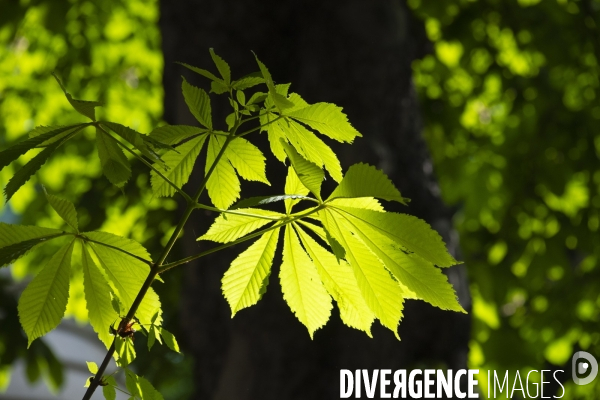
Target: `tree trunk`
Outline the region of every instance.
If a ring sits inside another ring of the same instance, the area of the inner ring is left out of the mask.
[[[181,74],[188,75],[175,61],[180,61],[205,68],[212,66],[207,48],[213,47],[231,66],[235,78],[258,70],[250,50],[254,51],[267,66],[277,83],[292,82],[291,90],[300,94],[309,102],[328,101],[343,107],[351,122],[364,136],[351,145],[332,144],[345,169],[355,162],[367,162],[384,170],[411,202],[409,206],[394,209],[423,218],[442,234],[455,256],[459,242],[451,227],[451,214],[441,201],[430,158],[422,136],[419,108],[411,76],[411,62],[424,54],[428,46],[421,23],[414,19],[404,2],[391,0],[309,1],[286,2],[267,0],[201,1],[172,1],[161,3],[161,24],[165,62],[165,119],[172,124],[195,124],[180,94]],[[196,399],[220,399],[330,399],[339,397],[339,369],[407,368],[445,363],[448,369],[466,368],[470,323],[469,316],[437,309],[420,301],[407,301],[399,330],[401,342],[376,322],[373,327],[373,339],[342,324],[337,311],[333,310],[331,321],[311,338],[283,300],[278,278],[278,262],[276,258],[267,292],[258,305],[241,312],[232,320],[228,306],[221,293],[221,277],[235,256],[247,246],[240,246],[201,260],[186,267],[182,309],[185,346],[195,359]],[[274,162],[267,165],[267,175],[274,186],[245,185],[246,195],[282,193],[284,165]],[[471,308],[464,266],[446,270],[466,310]],[[196,237],[207,228],[215,215],[197,213],[190,222]],[[197,243],[189,229],[181,250],[186,255],[195,254],[207,245]],[[269,153],[264,134],[252,137],[265,152]],[[223,120],[225,109],[213,104],[213,118]],[[203,168],[198,164],[192,182],[200,181]],[[189,75],[198,84],[202,79]]]

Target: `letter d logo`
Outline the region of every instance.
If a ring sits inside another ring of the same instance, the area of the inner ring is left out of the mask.
[[[575,353],[572,359],[572,373],[573,379],[575,384],[580,385],[585,385],[591,383],[596,377],[598,373],[598,364],[596,360],[592,355],[584,351],[580,351]],[[580,378],[579,376],[585,374],[587,370],[591,370],[588,376],[584,378]],[[582,362],[577,362],[581,359],[586,359]]]

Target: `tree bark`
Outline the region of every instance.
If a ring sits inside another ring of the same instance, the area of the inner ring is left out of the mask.
[[[442,234],[454,255],[458,256],[458,239],[452,229],[451,214],[442,202],[426,145],[421,135],[422,128],[417,97],[411,79],[411,62],[425,53],[429,47],[421,22],[414,19],[404,2],[395,0],[303,1],[286,2],[269,0],[197,1],[170,0],[161,3],[161,24],[165,62],[165,119],[171,124],[195,124],[180,93],[181,73],[201,84],[201,79],[188,74],[175,60],[205,68],[212,66],[207,48],[212,47],[231,65],[233,74],[238,77],[257,70],[250,49],[267,65],[277,83],[292,82],[291,90],[300,94],[309,102],[328,101],[343,107],[351,122],[364,136],[351,145],[331,144],[345,169],[355,162],[367,162],[384,170],[400,189],[403,195],[412,199],[409,206],[393,209],[423,218]],[[241,312],[232,320],[228,306],[221,293],[221,277],[235,256],[246,247],[240,246],[186,266],[182,306],[184,343],[195,358],[195,399],[330,399],[339,397],[339,369],[393,369],[445,365],[450,369],[466,368],[470,323],[470,316],[441,310],[419,301],[405,301],[405,315],[400,325],[401,342],[376,322],[373,327],[373,339],[342,324],[337,310],[333,310],[331,321],[311,338],[283,300],[278,278],[278,267],[280,260],[276,259],[267,292],[258,305]],[[215,216],[198,212],[193,218],[181,247],[183,255],[196,254],[206,245],[194,241],[208,226]],[[274,187],[251,185],[242,186],[247,196],[282,192],[284,166],[276,161],[268,164],[267,173]],[[470,311],[470,300],[464,266],[446,270],[464,308]],[[222,120],[226,113],[223,106],[213,105],[213,119]],[[269,154],[265,134],[251,136]],[[198,164],[191,181],[200,181],[203,168]]]

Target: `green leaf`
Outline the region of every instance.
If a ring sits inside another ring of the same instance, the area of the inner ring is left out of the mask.
[[[149,266],[141,261],[134,258],[120,251],[91,242],[89,243],[107,276],[109,284],[121,303],[124,309],[129,309],[149,273]],[[102,232],[88,232],[83,235],[93,240],[108,244],[143,258],[150,259],[143,247],[133,240]],[[150,288],[137,311],[136,316],[142,324],[149,324],[154,314],[160,310],[160,301],[154,290]]]
[[[415,217],[406,214],[390,213],[382,213],[375,211],[344,207],[337,206],[337,209],[344,211],[357,226],[362,226],[369,227],[394,242],[411,252],[415,253],[424,259],[440,267],[448,267],[457,264],[457,261],[449,254],[443,241],[439,234],[434,230],[424,221]]]
[[[286,143],[282,143],[284,149],[298,177],[304,186],[310,190],[318,199],[321,199],[320,192],[321,185],[324,178],[324,174],[323,170],[313,163],[302,157],[293,147]]]
[[[102,378],[106,380],[107,384],[107,385],[102,387],[102,389],[105,400],[116,400],[116,391],[115,386],[117,385],[115,380],[113,376],[108,376],[106,377]]]
[[[303,195],[293,194],[287,194],[286,195],[258,196],[240,200],[229,209],[236,210],[242,208],[252,207],[257,206],[264,205],[276,202],[288,200],[301,200],[306,199],[315,200],[311,198]],[[307,192],[307,190],[302,186]]]
[[[329,197],[329,199],[342,198],[374,197],[390,201],[396,201],[406,205],[405,200],[395,186],[383,172],[370,165],[360,163],[351,166],[338,186]]]
[[[280,280],[284,298],[289,306],[296,316],[307,328],[312,339],[315,331],[321,327],[328,321],[332,309],[331,298],[325,289],[315,266],[300,244],[298,237],[291,226],[287,225],[285,230],[283,254],[283,260],[280,270]]]
[[[90,373],[95,374],[98,372],[98,367],[96,363],[95,362],[87,361],[86,362],[87,366]]]
[[[266,160],[263,154],[259,149],[244,138],[236,138],[229,143],[225,155],[241,177],[246,180],[253,181],[258,181],[270,185],[270,184],[266,177],[265,170],[266,166],[265,161]]]
[[[219,81],[212,81],[211,84],[211,92],[216,94],[220,94],[228,92],[228,86],[221,80]]]
[[[297,228],[297,231],[301,239],[303,245],[313,262],[326,289],[337,303],[340,310],[340,316],[343,322],[349,326],[366,332],[371,337],[370,329],[375,316],[366,303],[362,296],[356,279],[350,266],[344,261],[339,261],[329,252],[322,247],[313,239],[301,229]]]
[[[78,232],[78,224],[77,213],[74,205],[69,201],[50,194],[44,189],[45,194],[48,201],[51,206],[63,220],[77,232]]]
[[[88,317],[94,330],[98,335],[100,339],[108,348],[112,344],[113,337],[109,332],[109,328],[119,316],[119,313],[113,309],[113,298],[111,298],[111,290],[106,278],[97,265],[91,256],[87,244],[84,243],[82,247],[82,258],[83,280],[86,305],[88,312]],[[117,310],[119,310],[118,300],[117,302]]]
[[[6,202],[8,202],[17,190],[30,179],[30,178],[47,160],[50,156],[58,147],[71,138],[76,131],[72,134],[60,140],[55,142],[48,146],[41,152],[38,154],[24,166],[18,170],[8,182],[4,190],[6,198]]]
[[[331,234],[346,250],[346,258],[352,267],[363,297],[371,310],[384,326],[393,331],[398,339],[397,328],[402,315],[403,303],[401,288],[393,279],[382,263],[370,249],[366,246],[364,242],[347,230],[338,219],[339,215],[335,215],[329,210],[319,211],[319,217],[324,226]]]
[[[161,336],[165,343],[171,350],[176,352],[179,353],[180,351],[179,346],[175,337],[173,334],[162,327],[158,327]]]
[[[284,192],[285,190],[286,195],[295,194],[305,195],[309,193],[309,190],[302,183],[298,177],[293,167],[289,166],[288,169],[288,173],[286,179],[285,187]],[[289,214],[291,211],[293,206],[299,202],[299,200],[294,199],[290,199],[285,201],[286,214]]]
[[[23,141],[19,142],[0,152],[0,170],[7,166],[19,157],[35,147],[39,146],[65,132],[78,128],[82,129],[90,124],[78,124],[74,125],[61,127],[55,127],[56,129],[35,136]]]
[[[182,88],[185,101],[190,111],[198,121],[201,124],[210,130],[212,130],[212,122],[210,98],[206,92],[202,89],[189,84],[183,77]]]
[[[132,339],[128,337],[124,339],[117,337],[115,339],[115,349],[118,356],[118,364],[122,367],[126,367],[132,363],[136,359],[136,354],[134,346]]]
[[[158,331],[155,325],[151,325],[148,332],[148,336],[147,343],[149,352],[150,351],[154,344],[157,339],[158,339],[160,343],[160,336]]]
[[[91,101],[79,100],[75,99],[67,92],[62,83],[56,74],[52,73],[52,74],[59,84],[71,106],[78,112],[94,121],[96,120],[95,115],[95,107],[103,106],[103,103],[98,101]]]
[[[256,72],[245,76],[239,79],[232,82],[232,88],[238,90],[244,90],[255,86],[262,83],[266,83],[260,72]],[[248,104],[252,104],[254,103],[249,101]]]
[[[107,134],[98,129],[97,128],[96,141],[97,149],[103,172],[107,179],[115,186],[120,187],[124,185],[131,177],[131,169],[127,158],[115,140]]]
[[[287,139],[304,158],[320,167],[325,167],[335,181],[338,182],[342,180],[342,169],[339,161],[332,149],[313,133],[294,121],[286,120],[287,121],[277,121],[285,133]]]
[[[226,209],[234,203],[239,198],[240,190],[240,182],[233,167],[230,163],[227,157],[221,157],[209,178],[206,186],[211,200],[215,206],[221,209]],[[224,144],[225,140],[215,135],[210,135],[206,161],[205,173],[208,174],[220,151]]]
[[[208,135],[204,134],[186,142],[178,147],[178,153],[174,152],[169,152],[163,156],[163,160],[167,168],[165,168],[157,164],[154,167],[181,189],[188,181],[196,160]],[[176,191],[172,186],[155,172],[151,170],[151,182],[154,194],[158,196],[173,196]]]
[[[204,133],[208,131],[203,128],[184,125],[164,125],[153,130],[148,136],[162,143],[170,145],[176,145],[185,140]]]
[[[195,67],[185,63],[177,62],[179,64],[190,70],[211,80],[225,84],[223,80],[215,76],[215,75],[208,71],[200,68]]]
[[[54,254],[48,263],[32,281],[23,292],[19,300],[18,309],[21,324],[28,337],[28,348],[36,338],[42,336],[56,327],[60,322],[65,312],[69,295],[69,281],[71,265],[71,258],[74,241],[72,241]]]
[[[283,215],[279,213],[267,210],[248,208],[246,209],[239,209],[235,211],[247,213],[252,215],[222,214],[219,215],[206,233],[197,240],[209,240],[221,243],[227,243],[235,240],[248,234],[265,225],[274,221],[269,219],[259,218],[260,216],[275,217],[282,217]],[[252,214],[258,216],[253,218]]]
[[[260,71],[262,75],[269,90],[269,96],[278,109],[282,110],[287,108],[291,108],[295,105],[283,95],[277,92],[273,81],[269,71],[265,65],[260,61],[255,54],[255,58],[259,66]]]
[[[59,230],[34,226],[11,225],[0,222],[0,267],[10,264],[26,254],[36,246],[56,237],[63,236],[65,233]]]
[[[346,114],[342,113],[342,108],[330,103],[318,103],[299,109],[286,112],[288,116],[307,125],[325,135],[338,141],[351,143],[357,137],[363,136],[348,122]]]
[[[212,59],[221,75],[226,83],[229,84],[231,80],[231,73],[229,65],[219,56],[214,52],[213,48],[210,48],[209,51]]]
[[[279,123],[279,121],[272,122],[277,118],[277,115],[272,113],[264,113],[260,115],[261,130],[266,131],[268,136],[270,147],[273,154],[279,161],[284,162],[287,156],[283,148],[282,143],[287,140],[285,132]]]
[[[112,122],[102,122],[102,125],[107,127],[119,136],[128,142],[145,156],[149,159],[155,162],[162,162],[162,160],[154,150],[147,145],[153,146],[148,140],[148,137],[130,128],[120,124]]]
[[[126,386],[129,392],[134,396],[141,398],[143,400],[163,400],[163,396],[153,387],[149,381],[142,377],[138,376],[129,369],[125,369],[126,377]]]
[[[56,130],[65,128],[65,126],[38,126],[28,133],[30,139]],[[45,147],[50,144],[58,140],[59,140],[73,132],[80,124],[69,127],[72,129],[68,129],[45,141],[37,146],[35,147]]]
[[[365,244],[370,248],[398,280],[400,284],[411,292],[413,298],[421,299],[441,309],[465,312],[458,302],[454,289],[440,269],[415,254],[408,254],[394,246],[385,236],[358,220],[349,217],[345,213],[337,211],[339,219],[347,229],[360,237]]]
[[[379,202],[378,200],[372,197],[361,197],[357,198],[336,198],[328,201],[329,205],[356,208],[364,209],[381,212],[385,212],[385,210]]]
[[[276,249],[279,235],[279,227],[264,234],[247,249],[243,252],[232,262],[230,267],[224,275],[222,279],[222,287],[223,293],[229,304],[232,311],[232,317],[239,311],[244,308],[249,307],[257,303],[265,292],[268,284],[268,279]]]

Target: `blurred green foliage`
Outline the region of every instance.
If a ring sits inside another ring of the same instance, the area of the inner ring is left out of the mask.
[[[474,323],[470,356],[470,368],[527,370],[553,367],[566,370],[566,398],[600,398],[600,382],[578,387],[570,381],[570,357],[578,349],[600,356],[600,162],[600,101],[599,72],[600,52],[600,2],[596,0],[443,1],[409,0],[409,5],[424,22],[427,34],[433,45],[433,53],[414,63],[414,80],[421,96],[427,136],[444,199],[458,210],[455,219],[471,281]],[[479,382],[487,382],[487,375],[481,374]]]
[[[41,125],[64,125],[85,121],[85,117],[78,114],[71,108],[51,73],[55,71],[75,98],[103,101],[106,106],[97,109],[97,118],[116,121],[142,132],[148,132],[161,122],[163,97],[162,82],[163,60],[160,50],[160,34],[158,26],[158,2],[138,0],[108,0],[90,1],[72,0],[14,1],[2,1],[0,16],[0,148],[23,139],[33,127]],[[175,200],[154,198],[149,188],[149,174],[145,167],[133,160],[133,179],[121,190],[113,186],[103,177],[94,145],[92,130],[57,151],[32,180],[22,187],[9,204],[0,206],[0,221],[60,228],[62,221],[50,209],[41,192],[42,183],[50,193],[58,193],[76,203],[83,230],[101,230],[132,238],[142,243],[151,251],[166,241],[173,228],[169,212],[176,209]],[[2,330],[0,337],[0,389],[8,385],[10,365],[16,357],[26,358],[29,380],[34,381],[42,375],[55,390],[63,380],[55,369],[39,368],[57,362],[41,341],[36,352],[28,352],[19,325],[13,330]],[[159,370],[158,359],[171,365],[172,376],[163,373],[153,380],[164,393],[182,393],[189,389],[173,378],[188,369],[180,357],[155,357],[139,364],[146,367],[145,374],[150,377]],[[10,269],[17,282],[36,273],[61,243],[55,243],[20,260]],[[82,282],[72,277],[70,297],[66,315],[81,323],[87,322]],[[13,324],[17,322],[14,284],[4,280],[0,284],[0,294],[14,300],[0,302],[1,323]],[[0,174],[0,186],[4,187],[10,176],[37,152],[31,152],[11,167],[5,168]],[[177,278],[157,288],[157,292],[177,293]],[[171,294],[163,296],[164,308],[174,307],[179,298]],[[168,311],[171,318],[177,319],[177,311]]]

